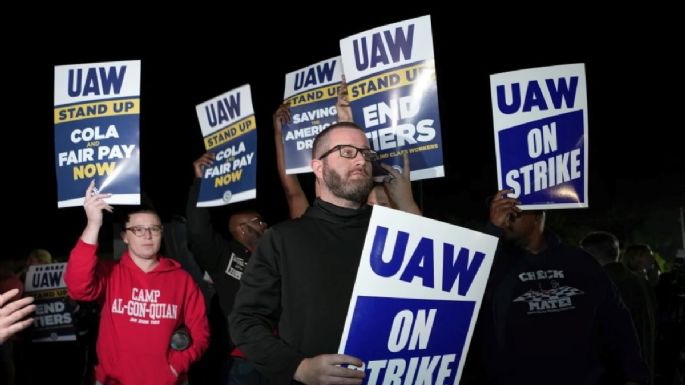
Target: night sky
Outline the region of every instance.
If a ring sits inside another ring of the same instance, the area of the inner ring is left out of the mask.
[[[685,204],[685,163],[683,155],[683,99],[682,62],[683,33],[665,19],[644,21],[649,15],[592,17],[580,12],[551,13],[543,18],[501,12],[504,16],[475,19],[475,14],[425,7],[421,9],[339,16],[325,23],[312,18],[297,25],[291,18],[301,13],[272,12],[270,16],[215,15],[211,20],[188,22],[192,14],[153,17],[132,16],[114,21],[111,14],[97,20],[101,29],[79,29],[68,23],[51,25],[55,32],[34,38],[13,40],[4,47],[5,133],[3,157],[5,164],[6,241],[9,246],[2,258],[23,258],[31,248],[45,247],[58,256],[66,256],[86,223],[82,208],[57,209],[56,202],[52,109],[54,65],[142,59],[141,138],[142,189],[166,219],[183,212],[194,160],[204,152],[194,105],[249,82],[258,126],[258,199],[247,204],[257,207],[271,224],[286,218],[288,212],[276,173],[271,116],[283,98],[284,74],[339,54],[338,40],[355,33],[400,20],[431,14],[436,59],[446,177],[413,184],[426,216],[472,227],[487,220],[486,198],[497,190],[489,81],[491,73],[558,64],[585,63],[589,104],[590,208],[585,210],[564,210],[559,213],[575,223],[616,232],[622,239],[636,240],[629,224],[650,221],[656,211],[667,213],[665,219],[679,235],[675,212]],[[217,219],[226,218],[232,207],[214,209]],[[312,177],[300,178],[306,191],[313,190]],[[117,24],[126,31],[115,31]]]

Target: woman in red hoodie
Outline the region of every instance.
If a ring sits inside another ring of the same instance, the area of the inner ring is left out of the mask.
[[[64,278],[71,298],[82,301],[99,301],[103,302],[97,346],[98,365],[95,370],[97,381],[104,385],[125,384],[171,385],[184,383],[191,362],[198,360],[208,345],[209,332],[204,301],[199,288],[177,262],[159,255],[163,228],[159,216],[153,211],[140,211],[129,214],[122,237],[128,248],[118,262],[99,261],[96,255],[98,234],[103,221],[103,210],[112,211],[112,207],[104,201],[111,195],[94,193],[94,182],[90,183],[83,201],[88,223],[71,253]],[[175,331],[184,325],[190,333],[191,344],[183,350],[170,349],[170,341]]]

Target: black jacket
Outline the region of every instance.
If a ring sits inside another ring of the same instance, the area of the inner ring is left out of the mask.
[[[196,260],[203,270],[207,272],[212,280],[218,297],[221,310],[226,320],[232,309],[235,298],[239,288],[241,276],[250,258],[251,253],[241,244],[234,240],[229,241],[213,230],[209,209],[201,207],[196,207],[199,188],[199,179],[196,179],[190,190],[186,210],[188,238],[190,248]],[[233,346],[230,336],[225,340],[230,350]]]
[[[580,248],[563,244],[553,234],[545,233],[547,248],[535,255],[506,241],[500,241],[478,321],[474,353],[478,350],[490,384],[602,384],[617,380],[624,382],[628,380],[646,384],[648,376],[647,368],[641,357],[636,334],[627,309],[621,300],[616,288],[598,263]],[[503,234],[492,225],[488,232],[499,237]]]
[[[230,320],[231,333],[236,344],[252,363],[277,384],[290,384],[301,359],[322,354],[337,353],[362,251],[371,211],[369,205],[357,210],[342,208],[317,199],[301,218],[284,222],[269,229],[261,239],[241,282],[241,286]],[[275,328],[279,335],[273,334]]]

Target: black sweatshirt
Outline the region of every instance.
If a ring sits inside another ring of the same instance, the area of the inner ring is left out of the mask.
[[[610,381],[647,383],[648,371],[640,355],[637,337],[628,311],[621,300],[616,288],[598,263],[588,254],[579,248],[561,243],[555,235],[545,233],[547,248],[537,254],[532,254],[508,242],[500,242],[478,321],[477,337],[472,343],[480,345],[474,351],[480,350],[489,384],[598,384]],[[492,225],[489,232],[501,236],[502,232],[497,233]]]
[[[339,207],[317,199],[301,218],[284,222],[269,229],[261,239],[242,280],[240,289],[230,319],[231,333],[236,344],[255,366],[277,384],[290,384],[298,365],[304,358],[324,354],[337,353],[364,243],[372,208],[366,205],[357,210]],[[275,328],[278,335],[273,334]]]
[[[234,240],[229,241],[213,230],[209,209],[202,207],[196,207],[199,188],[199,179],[196,179],[190,190],[186,210],[188,238],[190,249],[199,265],[209,274],[219,299],[219,304],[225,317],[229,315],[233,306],[234,300],[240,286],[241,275],[250,258],[250,252],[241,244]],[[233,345],[230,338],[226,341],[231,349]]]

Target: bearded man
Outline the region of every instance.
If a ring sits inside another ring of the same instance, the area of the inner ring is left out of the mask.
[[[275,384],[288,384],[295,382],[310,384],[361,384],[365,372],[347,368],[348,365],[361,366],[363,362],[355,357],[331,353],[336,352],[340,341],[371,214],[371,208],[366,202],[373,187],[372,164],[378,157],[376,152],[371,150],[363,130],[350,121],[331,125],[317,136],[313,144],[312,167],[319,189],[319,196],[301,217],[275,225],[262,237],[243,277],[230,320],[231,334],[236,344],[251,362]],[[420,212],[412,196],[407,174],[406,178],[390,184],[389,193],[403,211]]]

